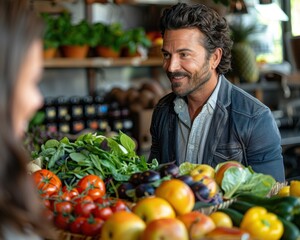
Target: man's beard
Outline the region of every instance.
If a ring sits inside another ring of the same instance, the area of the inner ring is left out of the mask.
[[[191,85],[189,89],[185,90],[185,92],[180,92],[175,89],[179,88],[182,84],[181,82],[177,82],[171,83],[172,90],[176,95],[180,97],[184,97],[194,92],[200,88],[208,82],[211,77],[212,73],[209,70],[209,65],[207,64],[205,65],[204,65],[201,72],[197,72],[193,75],[185,72],[167,72],[167,75],[170,80],[174,77],[187,77],[188,79],[188,83],[193,83],[193,85]]]

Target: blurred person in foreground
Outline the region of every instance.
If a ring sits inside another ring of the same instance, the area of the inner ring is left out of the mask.
[[[151,125],[152,144],[149,159],[157,159],[160,163],[175,162],[179,164],[186,162],[211,165],[213,167],[220,163],[231,160],[239,161],[246,166],[251,166],[254,171],[272,175],[278,182],[283,182],[285,177],[281,145],[281,137],[275,121],[269,108],[252,96],[231,83],[224,76],[231,68],[231,52],[232,42],[228,25],[225,18],[221,17],[213,10],[202,4],[188,5],[184,3],[179,3],[163,11],[160,21],[160,28],[163,39],[162,53],[163,57],[163,67],[171,84],[172,92],[162,98],[154,109]]]
[[[32,240],[41,239],[52,236],[52,229],[43,214],[43,210],[42,205],[39,200],[32,180],[26,169],[29,158],[22,145],[22,138],[28,122],[34,114],[38,108],[42,107],[43,99],[39,91],[38,85],[42,72],[43,67],[42,50],[42,36],[43,26],[40,20],[32,12],[27,9],[27,5],[25,1],[15,0],[0,0],[0,79],[1,83],[0,92],[1,103],[0,110],[0,120],[1,124],[0,129],[0,226],[0,239],[19,240]]]

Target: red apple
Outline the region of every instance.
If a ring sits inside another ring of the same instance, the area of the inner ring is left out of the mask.
[[[212,219],[208,216],[200,212],[196,211],[192,211],[192,212],[181,215],[177,217],[179,220],[183,222],[189,234],[190,240],[194,240],[199,239],[211,231],[216,228],[215,224]]]
[[[143,233],[141,239],[142,240],[162,240],[160,239],[167,240],[187,240],[189,239],[188,232],[184,224],[179,220],[175,218],[164,218],[162,219],[158,219],[154,220],[147,224],[146,228]]]
[[[225,171],[228,169],[232,167],[236,167],[240,169],[243,169],[244,167],[240,162],[234,161],[226,161],[228,162],[221,163],[216,166],[215,171],[215,179],[218,185],[221,186]]]
[[[103,225],[101,233],[101,240],[139,240],[143,232],[146,227],[146,223],[139,217],[133,213],[131,212],[124,211],[120,211],[115,213],[103,224]]]
[[[229,237],[233,239],[250,239],[250,234],[243,230],[239,228],[235,227],[223,227],[219,226],[221,227],[217,227],[206,235],[208,237],[221,237],[225,238],[225,237],[229,239]]]

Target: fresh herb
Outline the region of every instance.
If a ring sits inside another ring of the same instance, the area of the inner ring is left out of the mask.
[[[54,139],[49,140],[41,146],[41,152],[35,153],[34,158],[41,157],[43,160],[43,167],[57,174],[67,185],[74,184],[85,175],[92,174],[99,175],[103,180],[108,180],[112,179],[118,182],[128,181],[131,175],[136,172],[141,172],[150,169],[155,169],[158,167],[158,163],[156,159],[152,160],[152,162],[147,162],[145,156],[138,156],[135,151],[136,147],[135,142],[129,136],[120,131],[118,135],[111,137],[107,137],[103,135],[89,133],[81,135],[73,143],[66,137],[65,137],[59,141]]]

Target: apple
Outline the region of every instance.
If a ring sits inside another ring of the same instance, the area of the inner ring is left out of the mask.
[[[192,212],[181,215],[176,218],[183,222],[186,228],[187,229],[191,240],[201,239],[202,237],[211,231],[216,228],[215,224],[212,219],[208,216],[198,211],[192,211]]]
[[[219,187],[215,179],[211,177],[206,176],[202,178],[201,182],[205,185],[206,185],[210,192],[209,195],[210,198],[214,197],[219,191]]]
[[[169,202],[175,211],[177,216],[191,211],[194,207],[195,202],[195,198],[194,194],[192,190],[187,184],[180,180],[175,178],[173,179],[163,181],[156,189],[155,192],[155,196],[158,197],[162,198]]]
[[[187,240],[189,239],[188,232],[184,224],[179,220],[175,218],[164,218],[162,219],[158,219],[154,220],[147,224],[146,228],[143,233],[141,237],[141,240],[162,240],[160,239],[167,240]]]
[[[215,171],[215,180],[219,186],[221,186],[225,171],[230,168],[232,167],[236,167],[240,169],[243,169],[244,167],[240,162],[234,161],[226,161],[228,162],[221,163],[216,166]]]
[[[101,233],[101,240],[139,240],[142,234],[146,227],[146,223],[138,216],[135,214],[131,212],[123,211],[118,211],[120,212],[115,212],[103,225]]]
[[[205,164],[200,164],[191,171],[190,174],[193,177],[194,181],[197,181],[201,180],[204,176],[208,176],[209,177],[214,178],[215,172],[214,168],[209,165]]]
[[[225,227],[219,226],[217,227],[205,235],[208,237],[219,237],[229,239],[250,239],[250,234],[247,232],[237,227]]]
[[[176,216],[175,212],[172,206],[165,199],[157,197],[147,197],[138,201],[135,206],[134,206],[132,211],[137,215],[143,220],[147,223],[146,224],[153,220],[163,218],[175,218]]]

